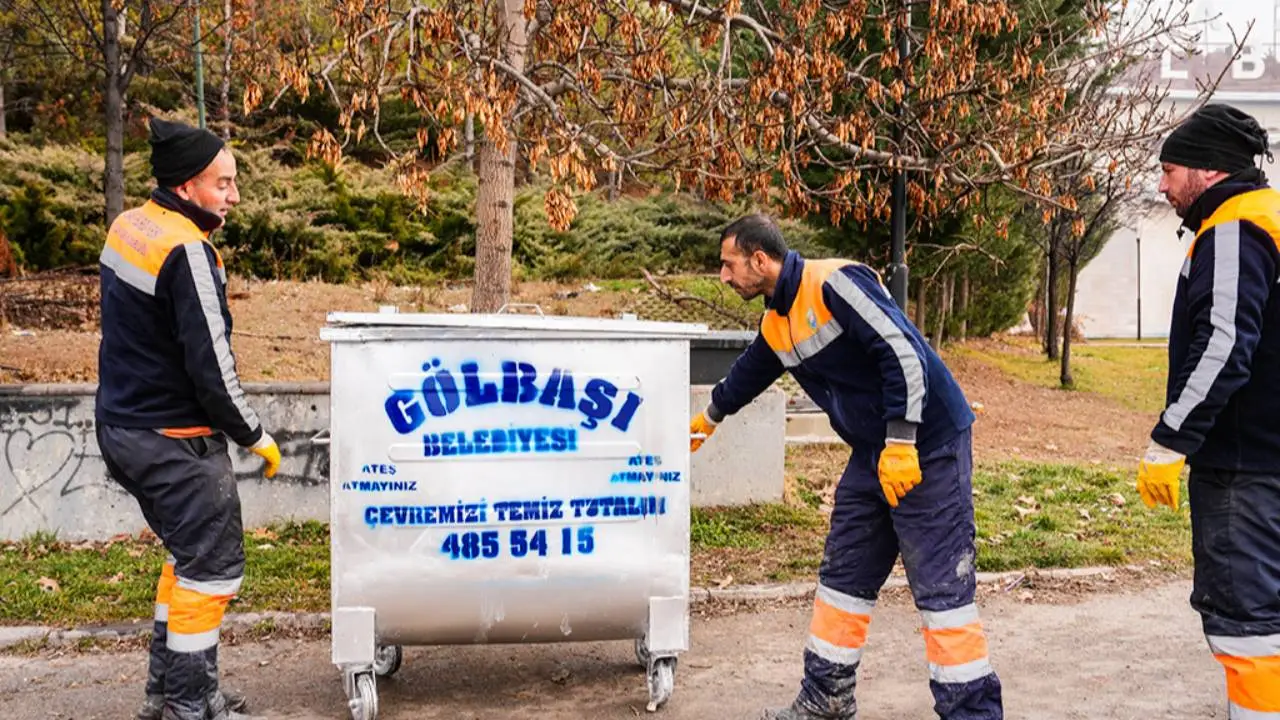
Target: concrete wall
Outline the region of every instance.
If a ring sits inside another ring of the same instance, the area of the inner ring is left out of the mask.
[[[94,434],[92,385],[0,386],[0,539],[18,539],[39,531],[52,532],[64,539],[105,539],[120,533],[136,533],[146,526],[134,500],[109,479]],[[328,383],[247,385],[251,403],[282,448],[283,460],[279,473],[270,481],[261,477],[262,460],[244,450],[233,448],[233,462],[238,477],[245,526],[252,527],[284,520],[329,519],[328,446],[314,444],[311,439],[329,426]],[[785,416],[783,393],[772,390],[726,423],[708,445],[693,456],[691,493],[694,505],[739,504],[776,500],[782,497]],[[695,387],[691,393],[691,408],[704,408],[711,388]]]

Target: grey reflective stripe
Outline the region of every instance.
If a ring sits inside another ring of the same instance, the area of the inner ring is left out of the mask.
[[[202,651],[217,646],[219,638],[219,627],[212,630],[194,634],[175,633],[171,628],[167,633],[166,644],[167,648],[172,651],[188,653]]]
[[[234,362],[226,335],[226,328],[222,316],[221,307],[203,242],[192,242],[184,245],[196,291],[203,311],[225,389],[247,427],[255,431],[260,425],[257,416],[247,403],[235,369]]]
[[[197,581],[179,577],[176,582],[178,587],[211,596],[235,595],[241,587],[243,576],[226,580]]]
[[[860,661],[862,653],[862,648],[846,648],[835,645],[814,636],[810,635],[806,643],[806,649],[826,660],[833,663],[845,665],[857,665]]]
[[[158,622],[167,622],[169,613],[169,604],[156,603],[155,610],[154,620]]]
[[[856,597],[842,593],[819,584],[816,594],[817,599],[822,600],[825,604],[847,613],[863,615],[869,615],[875,607],[875,601]]]
[[[1213,653],[1243,658],[1280,656],[1280,634],[1262,636],[1231,637],[1225,636],[1207,635],[1206,638]]]
[[[992,674],[993,670],[988,659],[984,658],[979,660],[959,665],[948,666],[929,663],[930,677],[936,682],[949,684],[970,682]]]
[[[117,278],[134,288],[149,295],[155,296],[156,278],[140,268],[130,263],[116,250],[109,246],[104,246],[100,256],[100,263],[114,272]]]
[[[171,554],[166,557],[166,564],[171,565],[176,565],[176,558]]]
[[[800,363],[800,359],[797,353],[777,350],[779,351],[774,351],[782,363],[784,367],[789,368],[798,366]]]
[[[226,271],[224,266],[219,266],[217,269],[221,281],[224,286],[227,284],[227,276]]]
[[[1189,278],[1191,266],[1191,260],[1188,256],[1184,261],[1179,274],[1184,278]]]
[[[811,357],[820,351],[840,336],[844,330],[834,318],[816,330],[814,335],[796,344],[795,351],[800,357]]]
[[[1177,399],[1163,414],[1164,423],[1175,432],[1180,431],[1189,414],[1205,400],[1230,356],[1236,341],[1236,317],[1239,269],[1239,222],[1232,222],[1215,226],[1214,266],[1211,317],[1213,331],[1207,345]],[[1172,367],[1170,372],[1179,372]]]
[[[853,310],[865,322],[890,346],[899,361],[906,385],[906,411],[904,419],[909,422],[921,423],[925,396],[925,381],[922,361],[904,333],[879,306],[842,271],[836,271],[825,281]]]
[[[1264,711],[1253,710],[1242,707],[1234,703],[1229,703],[1229,720],[1280,720],[1280,712]]]
[[[972,603],[962,607],[946,611],[920,611],[925,626],[930,629],[941,629],[962,627],[979,621],[978,607]]]

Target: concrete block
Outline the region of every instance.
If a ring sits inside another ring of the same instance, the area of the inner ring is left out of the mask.
[[[19,626],[15,627],[0,627],[0,650],[17,645],[28,640],[38,640],[47,637],[49,633],[49,628],[34,626]]]
[[[736,414],[725,419],[714,435],[692,457],[691,501],[694,506],[740,505],[781,500],[783,494],[785,457],[785,393],[771,388]],[[699,385],[691,388],[691,414],[705,409],[710,399],[712,386]]]
[[[785,432],[786,442],[792,444],[843,444],[844,442],[831,427],[829,419],[824,412],[809,412],[787,413],[785,423]]]

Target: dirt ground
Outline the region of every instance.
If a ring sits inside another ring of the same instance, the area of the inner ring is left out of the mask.
[[[1129,468],[1143,451],[1154,418],[1095,395],[1042,388],[1020,381],[975,359],[944,352],[945,359],[972,402],[982,405],[975,431],[975,453],[980,460],[1027,459],[1054,462],[1094,462]],[[317,338],[329,311],[375,311],[380,304],[395,304],[405,311],[444,312],[461,310],[470,299],[469,286],[444,284],[429,288],[406,288],[378,282],[361,285],[333,285],[316,282],[259,282],[232,277],[228,296],[235,321],[233,344],[242,378],[248,381],[327,381],[329,372],[328,345]],[[93,382],[96,377],[98,331],[96,275],[66,276],[55,282],[20,281],[0,284],[0,372],[0,383]],[[605,290],[583,283],[517,282],[512,302],[537,304],[548,314],[615,317],[622,312],[640,312],[643,318],[662,311],[649,289]]]
[[[1164,578],[1156,582],[1118,583],[1112,590],[1081,595],[994,589],[980,598],[993,662],[1003,681],[1006,717],[1037,720],[1100,720],[1226,718],[1222,673],[1205,648],[1197,618],[1188,606],[1189,580]],[[379,680],[380,716],[386,720],[632,718],[646,716],[644,676],[633,661],[629,642],[524,646],[407,648],[404,666],[395,678]],[[757,718],[760,708],[790,702],[802,673],[800,652],[808,624],[808,605],[797,602],[693,619],[690,651],[679,659],[674,697],[655,717],[673,720]],[[127,717],[139,699],[145,670],[145,653],[138,651],[25,657],[0,655],[0,706],[10,720],[89,720]],[[347,718],[338,672],[330,663],[328,639],[283,639],[239,644],[222,649],[224,683],[247,691],[258,711],[271,718]],[[916,614],[905,594],[884,596],[875,614],[857,689],[862,720],[908,720],[934,717]]]

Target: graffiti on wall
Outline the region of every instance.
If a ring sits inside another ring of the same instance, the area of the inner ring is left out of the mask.
[[[97,446],[92,416],[81,412],[83,400],[73,397],[41,397],[9,400],[0,407],[0,520],[13,513],[32,513],[48,523],[51,509],[62,499],[95,486],[106,487],[123,492],[109,480]]]
[[[90,503],[103,494],[127,499],[127,492],[110,478],[97,443],[91,396],[57,396],[6,397],[0,400],[0,523],[7,518],[26,527],[56,528],[59,507],[78,499],[80,494],[92,491]],[[282,451],[282,465],[276,476],[270,480],[263,479],[261,459],[244,449],[235,447],[231,451],[237,480],[241,483],[314,486],[327,484],[329,471],[328,446],[314,442],[316,430],[294,430],[279,428],[272,432]]]

